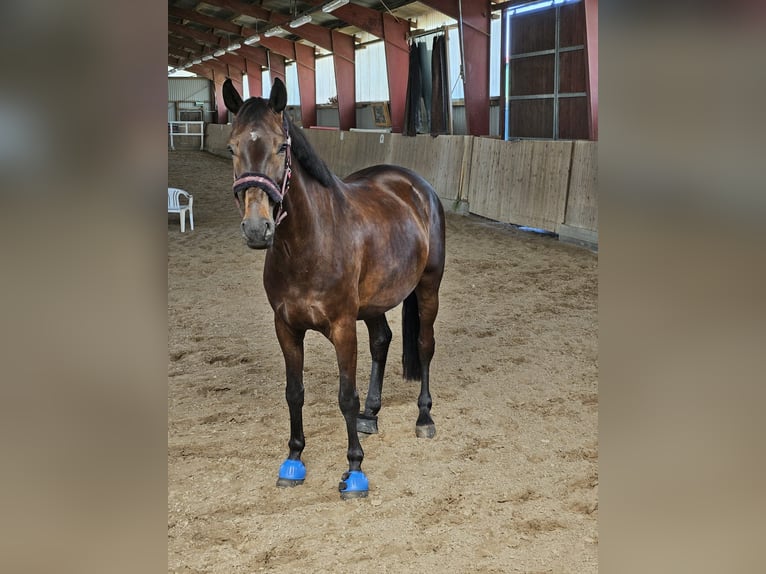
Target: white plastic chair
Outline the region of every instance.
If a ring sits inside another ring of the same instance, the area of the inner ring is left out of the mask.
[[[188,211],[191,230],[194,230],[193,209],[192,211],[193,200],[193,196],[187,192],[181,189],[168,187],[168,213],[180,213],[180,223],[181,233],[185,232],[185,215]],[[184,196],[188,199],[186,205],[182,204],[180,200],[181,196]]]

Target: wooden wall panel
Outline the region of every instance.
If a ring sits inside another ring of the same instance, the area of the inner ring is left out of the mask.
[[[517,148],[510,142],[486,138],[476,138],[473,145],[471,176],[468,195],[470,212],[494,220],[503,221],[503,198],[511,194],[514,186],[513,172],[518,163],[514,156],[514,152]]]
[[[405,137],[400,134],[317,130],[305,130],[307,137],[335,173],[342,177],[364,167],[381,163],[400,165],[416,170],[433,185],[447,209],[456,208],[460,202],[468,202],[469,212],[498,221],[540,228],[556,232],[564,225],[597,231],[596,180],[596,142],[578,141],[542,141],[528,140],[512,141],[466,136],[429,136]]]
[[[433,185],[441,199],[445,201],[467,201],[466,189],[470,174],[472,137],[446,135],[435,138],[425,134],[414,137],[407,137],[400,134],[360,132],[342,132],[326,130],[305,130],[307,138],[335,173],[341,177],[368,166],[379,164],[392,164],[409,168],[417,172]]]
[[[392,134],[388,133],[344,132],[341,142],[343,150],[343,158],[348,161],[341,162],[342,168],[337,172],[339,176],[344,177],[357,170],[374,165],[385,163],[390,153],[391,140]]]
[[[330,167],[332,171],[342,178],[362,168],[381,163],[385,163],[391,143],[391,134],[384,134],[330,130],[323,130],[309,129],[304,132],[314,148]],[[384,135],[384,142],[380,142],[380,135]]]
[[[520,199],[517,209],[511,214],[530,222],[524,224],[549,230],[555,231],[558,224],[564,220],[572,150],[572,142],[556,141],[533,141],[524,143],[532,145],[530,176],[526,194]]]
[[[568,225],[594,231],[598,231],[598,198],[597,187],[598,157],[598,142],[584,141],[575,141],[574,145],[568,195],[564,222]]]
[[[499,221],[554,231],[564,221],[572,146],[572,142],[552,141],[517,141],[509,142],[479,138],[474,142],[471,173],[469,210],[473,213]]]
[[[338,165],[341,159],[340,132],[335,130],[304,129],[303,133],[320,156],[330,166],[332,170],[339,174],[334,166]]]
[[[445,135],[434,138],[426,134],[410,137],[399,134],[392,134],[391,153],[385,162],[409,168],[417,172],[432,184],[441,199],[454,202],[468,199],[464,196],[465,186],[470,176],[471,147],[474,138],[470,136]]]

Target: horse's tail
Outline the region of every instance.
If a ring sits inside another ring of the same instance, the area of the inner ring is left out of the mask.
[[[418,301],[414,291],[404,300],[403,307],[403,354],[402,361],[404,378],[408,380],[421,380],[421,365],[418,344],[420,325]]]

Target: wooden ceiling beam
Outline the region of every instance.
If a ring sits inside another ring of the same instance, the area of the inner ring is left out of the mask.
[[[215,59],[227,65],[235,68],[243,74],[247,73],[246,72],[246,66],[244,56],[228,53],[221,56],[216,57]]]
[[[169,23],[167,28],[173,33],[184,37],[191,38],[199,42],[208,46],[219,47],[225,47],[228,43],[227,39],[217,35],[206,32],[202,32],[194,29],[177,24]]]
[[[182,47],[192,50],[203,50],[205,46],[200,43],[186,37],[182,37],[174,36],[169,35],[168,40],[168,44],[171,45]]]
[[[255,5],[248,4],[238,0],[205,0],[207,4],[228,9],[239,14],[251,17],[261,21],[270,22],[275,14],[271,11],[267,10]]]
[[[268,57],[266,49],[260,46],[253,46],[243,45],[237,52],[246,58],[265,68],[268,68]]]
[[[194,22],[229,33],[242,36],[241,31],[242,27],[230,21],[208,16],[196,11],[174,7],[168,7],[168,15],[177,17],[189,21]]]

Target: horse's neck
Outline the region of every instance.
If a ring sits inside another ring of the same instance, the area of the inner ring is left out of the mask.
[[[333,224],[337,219],[337,215],[332,212],[337,210],[338,191],[323,186],[316,180],[310,177],[299,164],[294,164],[292,179],[285,200],[285,208],[287,212],[285,223],[289,220],[289,232],[284,240],[299,242],[305,245],[307,241],[317,246],[334,233]]]

